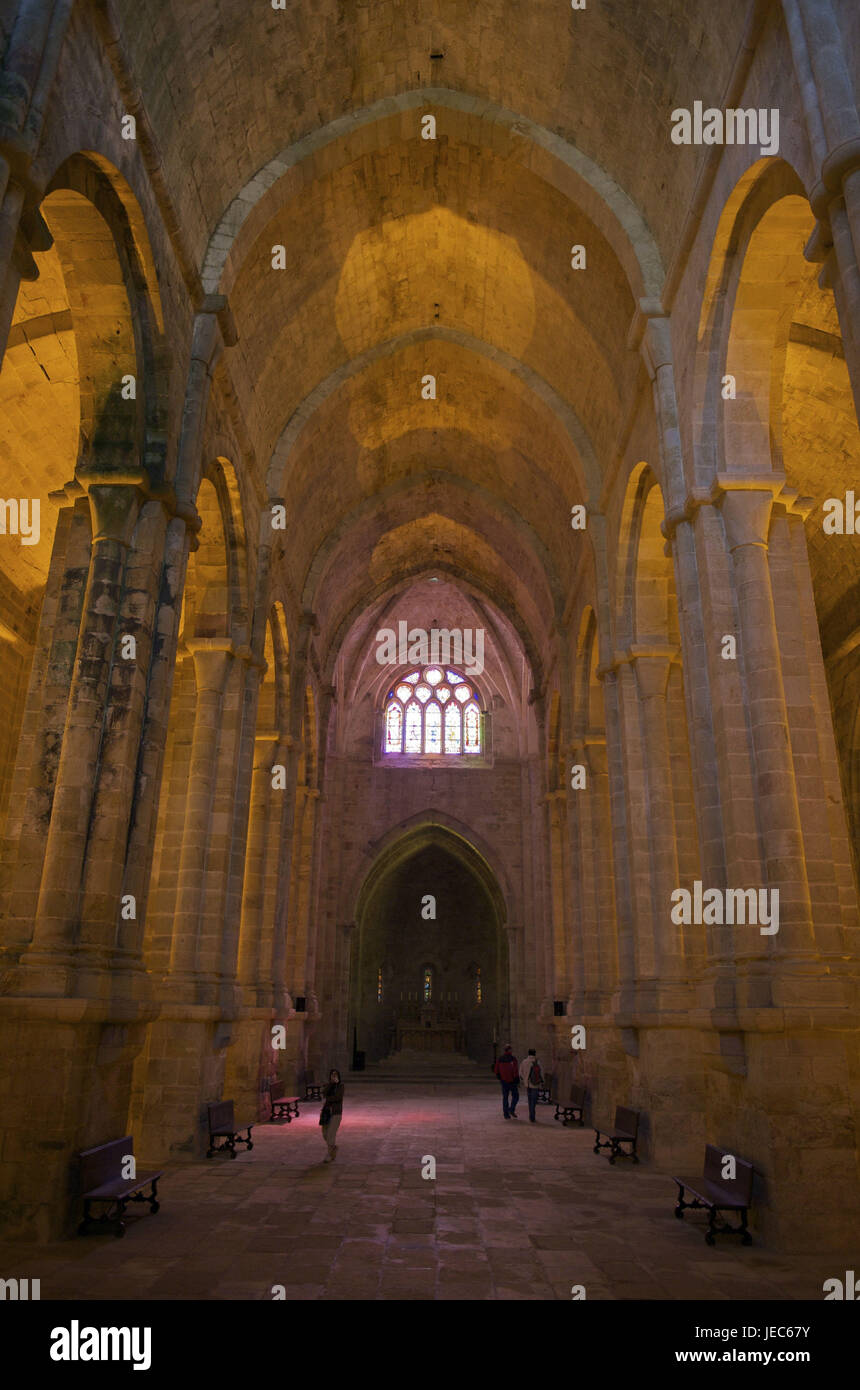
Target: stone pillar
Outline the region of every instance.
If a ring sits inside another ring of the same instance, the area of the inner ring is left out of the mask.
[[[697,793],[701,875],[705,887],[748,886],[761,882],[761,849],[754,780],[755,772],[739,661],[722,659],[722,637],[738,633],[732,577],[732,561],[726,550],[724,526],[708,492],[696,491],[663,523],[675,557],[684,639],[685,685],[688,691],[693,722],[690,732]],[[699,1003],[702,1008],[732,1011],[737,1004],[736,936],[714,925],[705,925],[702,930],[705,962],[699,985]],[[712,764],[704,786],[698,780],[703,758],[709,756]]]
[[[197,695],[183,838],[179,853],[180,857],[179,880],[175,910],[175,923],[170,966],[172,980],[187,991],[197,985],[198,935],[203,895],[203,883],[219,738],[222,697],[233,660],[233,647],[229,639],[191,639],[187,645],[194,661]]]
[[[297,788],[297,802],[293,841],[294,849],[290,920],[292,940],[287,942],[287,958],[288,964],[287,987],[293,999],[300,994],[307,994],[310,986],[309,963],[309,920],[315,839],[316,804],[319,797],[319,789],[302,783]]]
[[[92,538],[89,506],[81,488],[75,484],[63,496],[42,607],[9,803],[2,854],[2,911],[4,947],[14,958],[32,939],[50,814],[51,798],[65,723],[89,564]]]
[[[27,955],[27,967],[44,966],[52,968],[52,977],[41,982],[45,991],[66,993],[69,979],[65,969],[72,965],[75,931],[79,918],[80,893],[98,758],[101,744],[111,659],[113,655],[126,558],[142,497],[137,485],[89,480],[89,494],[93,529],[92,552],[63,742],[54,789],[33,941]]]
[[[106,717],[98,765],[83,881],[79,953],[86,952],[97,967],[110,969],[110,980],[102,979],[102,987],[116,996],[120,971],[142,971],[140,924],[143,906],[133,894],[121,910],[121,904],[143,726],[145,719],[166,534],[169,522],[169,503],[149,500],[139,518],[125,576],[122,606],[117,626],[117,646],[111,668]],[[134,656],[123,656],[122,646],[129,637],[136,643]]]
[[[613,664],[601,664],[597,671],[598,678],[603,681],[607,736],[608,791],[612,842],[616,913],[616,944],[618,965],[619,1009],[624,1013],[633,1007],[634,982],[636,974],[633,907],[634,897],[634,876],[628,829],[628,791],[619,669]]]
[[[680,983],[688,978],[682,929],[671,921],[671,894],[678,886],[678,855],[673,783],[668,739],[666,702],[671,664],[680,658],[676,648],[646,648],[636,644],[630,648],[629,656],[635,673],[640,700],[641,728],[647,786],[647,823],[649,832],[654,939],[653,946],[660,1007],[679,1008],[682,1004]]]
[[[830,0],[781,0],[796,78],[800,89],[810,147],[818,177],[809,199],[818,224],[805,253],[811,261],[828,260],[828,247],[834,247],[835,273],[825,271],[825,283],[832,283],[839,312],[846,358],[856,406],[860,418],[860,207],[860,126],[851,74],[845,59],[845,43]]]
[[[776,626],[768,556],[768,539],[773,500],[782,480],[755,480],[726,475],[719,478],[714,491],[723,515],[727,545],[733,559],[738,618],[738,657],[744,677],[744,692],[754,752],[756,791],[767,885],[780,891],[780,952],[807,956],[814,951],[811,907],[782,673],[780,642]],[[761,937],[754,942],[755,929],[738,943],[736,955],[761,955]]]
[[[273,932],[267,913],[267,876],[276,796],[272,783],[272,768],[282,764],[286,749],[277,731],[258,731],[255,737],[248,836],[247,840],[239,950],[239,978],[248,1004],[255,1006],[269,1003],[271,999],[271,985],[267,988],[263,979],[272,969]]]
[[[586,770],[586,788],[574,794],[578,820],[575,854],[579,863],[579,891],[581,896],[582,956],[585,972],[583,1007],[586,1014],[604,1015],[608,1012],[612,995],[617,985],[617,946],[612,875],[613,853],[609,801],[607,742],[604,735],[590,733],[570,748],[572,762],[583,764]]]
[[[222,698],[216,772],[214,778],[208,850],[199,933],[198,970],[208,980],[213,1003],[217,992],[219,1005],[233,1017],[238,1006],[236,971],[250,794],[251,764],[262,658],[255,658],[249,646],[233,647],[234,659]]]
[[[573,935],[573,927],[567,908],[567,887],[570,869],[567,848],[567,826],[566,793],[564,789],[557,789],[548,793],[544,801],[546,810],[545,821],[549,851],[549,903],[552,958],[551,990],[553,999],[566,999],[574,988],[581,988],[582,958]]]

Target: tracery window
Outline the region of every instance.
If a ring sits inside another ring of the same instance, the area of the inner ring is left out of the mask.
[[[386,754],[473,756],[482,754],[482,723],[478,692],[470,681],[457,671],[440,666],[427,666],[405,675],[389,691],[385,702],[383,748]]]

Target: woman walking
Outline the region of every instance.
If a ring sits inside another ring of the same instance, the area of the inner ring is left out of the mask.
[[[334,1161],[337,1151],[336,1138],[341,1119],[344,1089],[340,1073],[337,1069],[331,1069],[329,1081],[324,1090],[324,1102],[320,1115],[319,1122],[322,1128],[322,1136],[329,1150],[325,1161]]]

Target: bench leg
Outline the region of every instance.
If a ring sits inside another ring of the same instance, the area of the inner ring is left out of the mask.
[[[119,1199],[117,1203],[117,1213],[114,1222],[114,1234],[116,1238],[122,1238],[125,1234],[125,1227],[123,1219],[128,1199]]]
[[[715,1246],[715,1231],[716,1207],[709,1207],[708,1228],[705,1238],[705,1242],[710,1246]]]
[[[90,1211],[91,1209],[91,1201],[84,1199],[84,1216],[78,1228],[78,1234],[83,1235],[89,1232],[91,1221]]]
[[[685,1202],[684,1197],[685,1188],[680,1184],[678,1184],[678,1194],[674,1214],[677,1219],[683,1220],[684,1211],[688,1206],[692,1205]]]

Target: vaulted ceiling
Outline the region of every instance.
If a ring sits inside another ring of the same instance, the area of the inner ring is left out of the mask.
[[[247,4],[234,0],[118,0],[113,9],[125,56],[157,143],[164,183],[207,291],[227,295],[239,338],[219,370],[240,408],[251,470],[258,498],[285,498],[290,519],[283,564],[300,605],[318,613],[327,663],[359,614],[437,570],[495,606],[539,653],[557,629],[587,542],[569,526],[572,505],[595,505],[644,375],[626,339],[639,296],[658,294],[694,189],[701,151],[676,147],[669,139],[670,111],[699,97],[722,98],[752,0],[723,0],[717,25],[711,0],[605,0],[574,11],[565,0],[344,4],[339,0]],[[585,269],[570,265],[573,246],[585,247]],[[275,247],[284,247],[284,268],[272,266]],[[435,119],[434,139],[425,139],[427,114]]]

